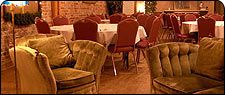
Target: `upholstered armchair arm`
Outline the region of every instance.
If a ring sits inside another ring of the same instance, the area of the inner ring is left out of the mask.
[[[69,43],[69,47],[73,54],[73,57],[76,61],[76,63],[74,67],[76,69],[92,72],[96,75],[95,76],[97,84],[97,89],[100,80],[101,70],[106,58],[108,52],[104,46],[96,42],[87,40],[77,40]]]
[[[18,76],[16,78],[18,81],[18,88],[19,93],[24,94],[39,94],[43,93],[48,94],[56,94],[56,82],[52,72],[49,65],[48,61],[47,56],[41,53],[37,53],[37,51],[28,47],[22,46],[17,46],[16,49],[16,60],[17,72],[16,72]],[[8,51],[10,52],[10,56],[13,62],[14,62],[14,49],[12,48]]]
[[[190,43],[185,43],[179,42],[181,43],[176,42],[173,42],[169,43],[159,44],[157,45],[146,49],[147,62],[150,70],[152,80],[153,79],[157,77],[165,77],[180,76],[189,75],[194,68],[196,63],[197,58],[198,46]]]

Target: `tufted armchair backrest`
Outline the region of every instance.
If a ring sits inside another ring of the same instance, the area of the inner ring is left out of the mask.
[[[76,59],[76,63],[74,67],[76,69],[77,69],[85,71],[93,72],[95,76],[97,83],[97,88],[100,81],[101,70],[106,58],[108,52],[104,46],[98,43],[93,41],[83,40],[77,40],[70,43],[69,42],[69,47],[71,50],[73,54],[75,61]]]
[[[158,77],[164,77],[181,76],[185,76],[191,74],[194,67],[196,63],[197,58],[198,46],[195,45],[190,43],[185,43],[179,42],[181,43],[176,42],[173,42],[169,43],[159,44],[152,47],[146,49],[147,62],[149,67],[150,73],[152,79]]]

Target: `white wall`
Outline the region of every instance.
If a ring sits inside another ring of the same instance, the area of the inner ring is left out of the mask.
[[[135,9],[135,1],[123,1],[123,13],[129,15],[133,14]]]
[[[145,1],[136,1],[136,6],[137,4],[136,8],[136,12],[141,12],[145,13]]]

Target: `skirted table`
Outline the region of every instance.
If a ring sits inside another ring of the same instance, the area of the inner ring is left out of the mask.
[[[181,34],[188,34],[192,32],[198,32],[198,28],[197,21],[185,21],[187,22],[182,22],[182,27]],[[216,21],[215,26],[215,37],[220,38],[224,38],[224,21]]]

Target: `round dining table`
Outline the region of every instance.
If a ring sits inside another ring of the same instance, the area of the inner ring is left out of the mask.
[[[98,42],[106,46],[107,48],[109,44],[113,44],[116,43],[117,29],[118,24],[98,24]],[[73,25],[63,25],[61,26],[54,26],[50,27],[50,29],[56,31],[60,31],[60,35],[61,33],[65,38],[67,42],[69,42],[73,40],[71,39],[76,39],[75,36],[74,32]],[[139,42],[141,38],[143,38],[147,37],[147,35],[143,26],[139,26],[138,29],[135,41],[135,43]]]
[[[198,30],[198,26],[197,21],[184,21],[186,22],[182,22],[182,27],[181,34],[187,34],[193,32],[197,32]],[[224,38],[224,21],[216,21],[215,26],[215,37],[220,38]]]

